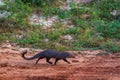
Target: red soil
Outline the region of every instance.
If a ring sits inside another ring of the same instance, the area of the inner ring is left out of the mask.
[[[58,62],[56,66],[55,65],[51,65],[47,63],[46,63],[45,59],[40,60],[38,64],[36,66],[35,63],[36,60],[34,60],[28,61],[23,59],[21,56],[19,51],[11,50],[13,49],[4,48],[0,48],[0,80],[120,80],[120,56],[112,55],[96,56],[96,54],[100,51],[90,51],[82,52],[82,51],[78,54],[77,55],[78,51],[70,51],[70,52],[76,54],[76,59],[72,58],[67,60],[71,61],[71,64],[68,64],[62,61],[62,60]],[[29,54],[31,56],[35,54]],[[50,60],[53,61],[54,61],[54,59]],[[85,55],[81,55],[81,53],[83,54]],[[116,54],[120,54],[120,53],[116,53]]]

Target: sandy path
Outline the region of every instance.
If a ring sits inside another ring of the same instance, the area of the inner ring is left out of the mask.
[[[72,64],[68,64],[60,60],[56,66],[47,64],[45,61],[45,59],[40,60],[38,64],[36,65],[35,66],[35,61],[37,60],[27,61],[23,59],[22,60],[20,53],[17,51],[16,51],[9,49],[4,49],[0,48],[0,80],[120,80],[120,58],[118,58],[115,56],[95,56],[94,51],[93,52],[89,52],[89,55],[87,54],[82,57],[81,54],[77,54],[76,57],[76,59],[67,59],[72,62]],[[31,56],[35,54],[30,54]],[[54,58],[53,60],[50,61],[54,61]]]

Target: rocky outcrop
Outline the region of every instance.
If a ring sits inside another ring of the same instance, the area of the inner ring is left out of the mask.
[[[7,18],[10,14],[11,13],[6,10],[7,8],[7,7],[3,0],[0,0],[0,19],[2,19]],[[13,2],[13,0],[8,0],[11,2]]]

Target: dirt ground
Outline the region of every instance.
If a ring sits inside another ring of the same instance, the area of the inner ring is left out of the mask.
[[[102,55],[96,56],[96,54],[100,53],[100,50],[92,51],[71,51],[69,52],[75,54],[76,58],[67,59],[72,63],[70,64],[68,64],[62,61],[62,60],[58,62],[56,66],[55,65],[51,65],[47,63],[46,63],[45,59],[40,60],[38,64],[36,66],[35,63],[36,60],[34,60],[28,61],[23,59],[20,54],[20,51],[13,50],[8,48],[0,48],[0,80],[120,80],[120,53],[115,53],[118,55]],[[38,52],[36,52],[34,53],[25,55],[28,56],[28,57],[33,55]],[[50,60],[53,61],[54,61],[54,59]]]

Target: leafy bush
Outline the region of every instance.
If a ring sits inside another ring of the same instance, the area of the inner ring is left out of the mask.
[[[46,38],[50,39],[51,41],[55,41],[59,38],[61,33],[57,31],[52,31],[47,33],[46,34]]]
[[[95,28],[99,34],[100,32],[103,37],[115,38],[120,39],[120,33],[119,35],[120,31],[120,22],[118,21],[111,21],[113,22],[105,23],[106,22],[99,23],[99,21]]]
[[[56,0],[50,0],[52,1],[46,0],[21,0],[25,3],[30,3],[34,5],[37,5],[41,7],[49,5],[50,7],[50,4],[54,2]]]
[[[62,33],[65,34],[75,34],[73,35],[77,34],[76,35],[82,32],[82,29],[74,27],[72,28],[67,29]]]
[[[58,17],[62,19],[68,19],[66,18],[70,19],[72,15],[71,16],[70,11],[64,10],[59,10],[57,13]]]
[[[106,20],[106,19],[110,21],[114,19],[112,18],[110,12],[117,9],[120,9],[119,1],[115,0],[99,0],[95,2],[92,4],[92,5],[94,9],[93,10],[99,11],[98,12],[97,16],[99,16],[102,20]],[[103,6],[103,4],[104,4],[104,5]],[[96,10],[96,9],[97,9],[98,10]],[[96,12],[95,11],[95,13],[96,13]]]
[[[120,44],[116,44],[116,41],[114,40],[107,40],[107,41],[100,45],[100,47],[103,51],[104,50],[111,52],[119,52],[120,50]]]
[[[21,45],[28,47],[41,48],[54,49],[63,50],[70,49],[79,50],[90,49],[102,49],[108,51],[116,52],[120,51],[120,44],[118,40],[120,39],[120,22],[114,19],[110,12],[117,9],[120,9],[119,1],[118,3],[117,0],[96,0],[91,3],[83,4],[77,4],[73,3],[73,2],[66,6],[67,8],[69,5],[69,9],[61,9],[61,5],[68,4],[63,0],[62,1],[56,0],[15,0],[15,2],[9,3],[8,0],[5,0],[8,8],[4,8],[7,6],[0,8],[1,10],[5,10],[11,13],[9,17],[5,19],[1,19],[0,28],[4,26],[4,29],[0,29],[1,34],[0,35],[0,40],[6,40],[8,39],[13,42],[16,42]],[[52,25],[50,29],[42,30],[41,26],[37,26],[29,25],[28,22],[28,17],[31,16],[32,10],[39,15],[44,16],[49,19],[54,16],[58,16],[58,18],[54,25]],[[64,40],[62,35],[66,35],[67,34],[71,35],[75,38],[72,41]],[[23,38],[19,38],[15,36],[18,34],[19,36],[19,32],[22,33]],[[65,24],[61,22],[65,20],[71,21],[70,22],[70,24],[69,23]],[[67,28],[69,25],[73,25],[75,26],[71,28]],[[43,39],[48,39],[48,41],[44,42],[45,40]],[[2,33],[2,32],[6,32],[7,33]]]
[[[7,0],[5,1],[6,7],[6,12],[7,10],[10,14],[9,17],[5,20],[4,20],[2,24],[5,24],[5,27],[20,27],[18,28],[22,27],[26,27],[24,26],[28,25],[28,24],[27,20],[28,22],[27,18],[30,14],[32,10],[27,4],[25,5],[23,4],[21,0],[15,0],[14,2],[10,2]]]

